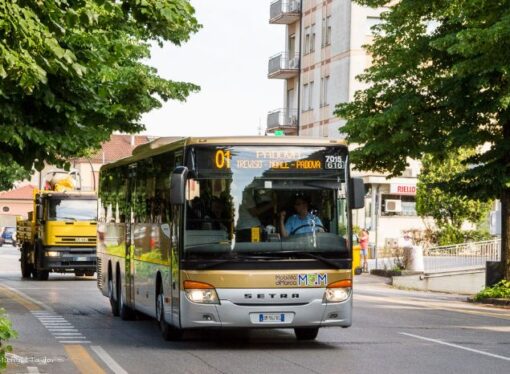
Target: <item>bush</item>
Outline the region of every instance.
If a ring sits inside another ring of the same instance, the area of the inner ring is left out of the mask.
[[[437,235],[438,245],[441,246],[459,244],[472,241],[477,241],[490,240],[491,236],[489,232],[485,230],[461,230],[449,225],[438,232]]]
[[[7,362],[5,356],[6,352],[10,352],[12,349],[10,345],[5,345],[6,341],[16,336],[16,332],[12,328],[11,322],[6,318],[4,309],[0,309],[0,371],[6,367]]]
[[[499,298],[510,299],[510,281],[506,280],[503,280],[491,287],[487,287],[476,295],[474,298],[475,301],[480,301],[487,298]]]

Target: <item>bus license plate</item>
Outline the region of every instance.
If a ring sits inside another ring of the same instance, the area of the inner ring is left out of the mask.
[[[260,313],[259,316],[259,322],[262,323],[268,323],[275,322],[280,323],[285,322],[285,314],[283,313]]]

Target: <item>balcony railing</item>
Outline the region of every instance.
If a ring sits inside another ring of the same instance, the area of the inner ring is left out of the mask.
[[[297,110],[284,108],[285,109],[279,109],[269,112],[267,116],[267,132],[270,133],[274,132],[276,130],[284,130],[287,135],[292,135],[296,134],[297,130],[298,123],[297,114]]]
[[[291,24],[299,20],[301,15],[301,0],[277,0],[272,2],[270,6],[270,18],[269,22],[272,24]]]
[[[299,54],[292,55],[289,59],[289,53],[283,52],[270,57],[268,65],[268,78],[277,79],[286,79],[291,78],[298,75],[299,71],[300,63]]]

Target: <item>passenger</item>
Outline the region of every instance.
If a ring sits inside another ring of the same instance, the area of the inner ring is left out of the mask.
[[[253,196],[254,190],[251,188],[246,188],[243,192],[242,197],[242,201],[239,207],[239,216],[236,227],[236,241],[252,241],[252,228],[260,228],[262,224],[259,216],[264,213],[270,210],[273,206],[271,202],[264,202],[261,204],[257,204]]]
[[[210,208],[211,214],[210,219],[212,223],[211,229],[216,230],[221,230],[228,231],[227,227],[225,224],[228,219],[224,215],[225,208],[224,204],[221,200],[217,198],[213,198],[211,202],[211,210]]]
[[[281,210],[280,215],[280,232],[282,237],[285,238],[289,237],[290,235],[311,233],[315,231],[323,232],[324,230],[321,220],[316,216],[309,212],[309,204],[307,199],[303,196],[299,196],[295,199],[294,208],[297,213],[288,218],[287,222],[285,222],[286,212]]]
[[[364,272],[368,272],[368,267],[367,256],[368,248],[369,234],[367,230],[366,229],[362,229],[359,236],[360,253],[362,266],[362,271]]]

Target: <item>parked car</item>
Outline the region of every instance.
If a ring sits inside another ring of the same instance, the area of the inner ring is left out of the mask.
[[[5,227],[3,231],[0,236],[0,245],[1,247],[4,243],[8,243],[13,245],[14,247],[16,244],[16,228],[14,227]]]

